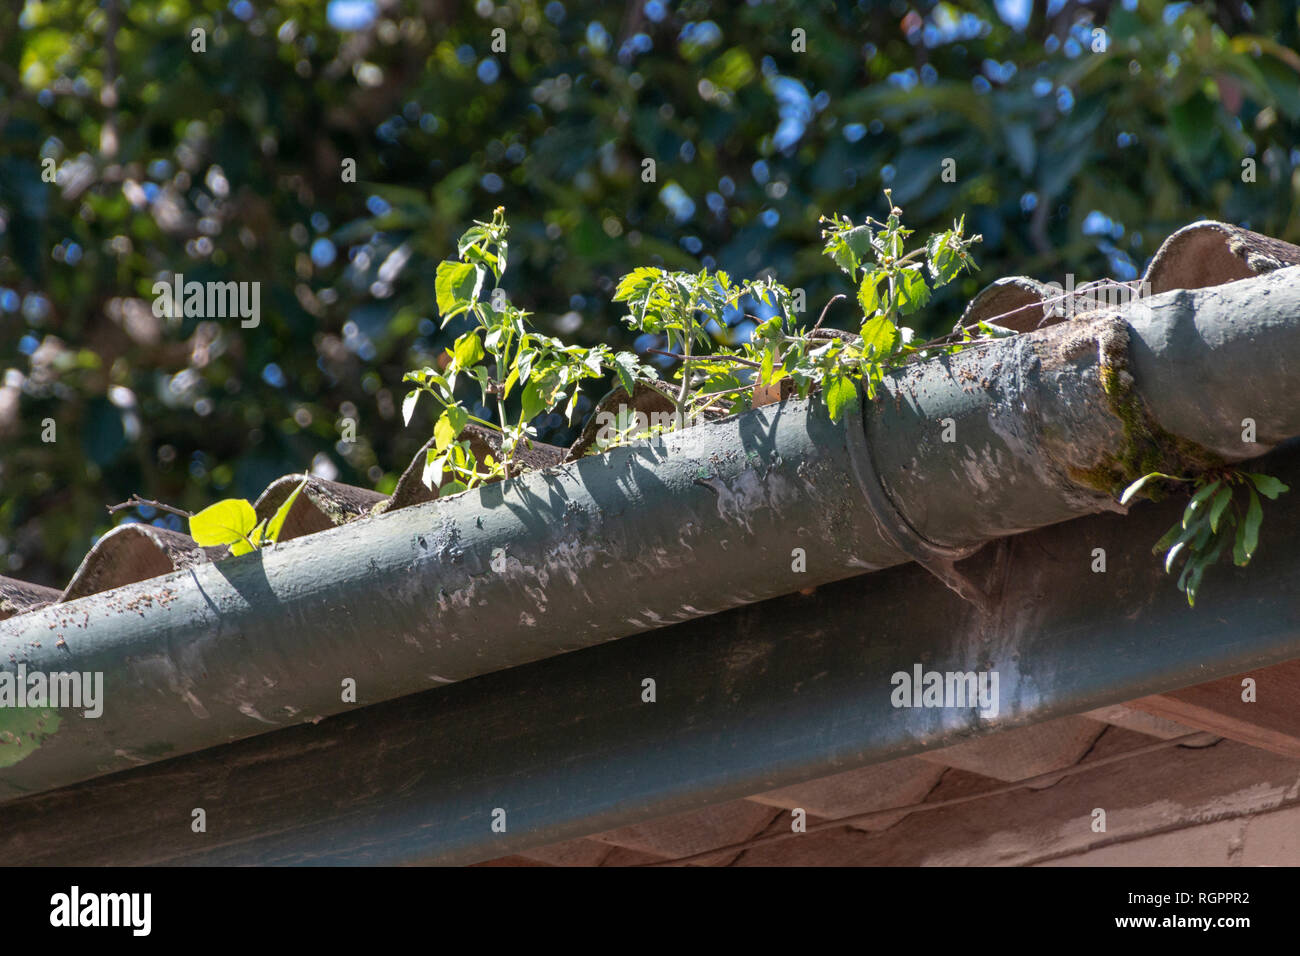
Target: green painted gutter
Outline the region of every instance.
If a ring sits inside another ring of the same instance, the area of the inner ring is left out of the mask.
[[[1300,551],[1287,545],[1300,535],[1300,510],[1287,494],[1270,510],[1259,552],[1248,568],[1216,567],[1192,610],[1150,553],[1150,545],[1182,512],[1180,499],[1141,505],[1129,516],[1094,515],[1005,539],[963,562],[963,571],[1001,597],[992,621],[912,564],[747,606],[302,725],[0,805],[0,859],[11,865],[223,865],[471,863],[720,803],[1038,722],[1239,673],[1257,677],[1261,697],[1287,693],[1285,679],[1261,667],[1300,656]],[[998,715],[983,718],[976,708],[894,708],[891,675],[921,662],[937,671],[995,670],[1000,676]],[[1291,443],[1261,465],[1294,487],[1300,484],[1300,443]],[[189,825],[194,807],[208,809],[208,833],[195,835]],[[655,703],[643,702],[641,681],[651,675],[658,683]],[[1109,555],[1105,574],[1088,570],[1097,546]],[[490,826],[498,807],[506,812],[504,831]]]
[[[990,606],[979,588],[952,572],[950,561],[995,538],[1113,507],[1109,494],[1135,470],[1159,461],[1164,471],[1261,454],[1273,443],[1300,434],[1300,407],[1290,399],[1300,378],[1300,267],[1212,289],[1169,293],[1116,316],[1085,318],[900,371],[866,415],[832,424],[818,403],[792,401],[452,498],[383,515],[286,543],[269,552],[205,565],[0,622],[0,669],[104,673],[104,713],[96,720],[68,711],[57,728],[15,762],[0,761],[0,797],[10,798],[216,745],[919,558],[973,601]],[[1259,444],[1242,443],[1240,418],[1254,418]],[[343,700],[347,680],[356,681],[357,703]],[[1205,412],[1207,385],[1218,410]]]

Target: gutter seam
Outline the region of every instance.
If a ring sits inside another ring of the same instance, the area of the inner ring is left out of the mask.
[[[871,450],[872,443],[867,434],[870,418],[865,412],[867,399],[859,382],[859,407],[863,410],[860,429],[857,422],[848,423],[845,431],[852,473],[856,484],[863,494],[876,527],[884,539],[928,571],[961,597],[985,613],[992,611],[992,600],[988,594],[954,568],[954,562],[970,556],[983,545],[955,548],[933,542],[918,532],[900,511],[886,490],[880,478]]]

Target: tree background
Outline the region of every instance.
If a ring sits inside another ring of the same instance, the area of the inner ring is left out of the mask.
[[[544,329],[569,341],[636,346],[609,297],[619,276],[638,264],[774,275],[807,291],[811,322],[831,294],[850,291],[820,252],[819,215],[883,216],[885,186],[922,236],[962,215],[983,238],[979,273],[943,290],[916,322],[924,335],[946,331],[982,285],[1012,273],[1050,280],[1136,277],[1168,232],[1204,216],[1300,242],[1300,20],[1295,2],[814,2],[454,2],[450,0],[133,0],[27,0],[0,8],[0,573],[61,587],[95,538],[116,523],[104,507],[137,493],[195,511],[221,497],[255,497],[272,478],[298,470],[387,491],[430,431],[427,417],[401,425],[402,373],[434,361],[457,329],[438,330],[432,275],[469,222],[504,204],[513,228],[509,293]],[[192,280],[261,281],[261,322],[154,317],[152,284],[177,272]],[[558,416],[538,423],[546,440],[566,444],[574,434]],[[750,321],[740,312],[720,336],[745,336]],[[127,517],[183,528],[177,518],[143,512]],[[656,160],[656,182],[641,181],[644,159]],[[956,182],[941,179],[943,159],[956,160]],[[340,175],[345,158],[356,160],[357,183]],[[206,51],[193,51],[193,29],[205,30]],[[505,52],[491,50],[495,27],[504,29]],[[1255,160],[1254,182],[1242,181],[1244,159]],[[41,178],[44,159],[58,171],[54,184]],[[57,440],[41,440],[51,418]]]

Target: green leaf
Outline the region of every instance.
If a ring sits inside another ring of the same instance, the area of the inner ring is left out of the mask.
[[[963,267],[963,262],[958,251],[948,245],[952,235],[950,231],[932,236],[927,244],[927,257],[930,274],[939,286],[947,284],[959,274]]]
[[[835,264],[852,277],[856,269],[872,250],[872,233],[868,226],[863,225],[848,230],[834,237],[827,245],[827,250]]]
[[[876,356],[883,357],[891,355],[898,343],[900,336],[898,327],[885,316],[878,316],[866,322],[861,328],[862,348],[866,351],[873,348]]]
[[[436,271],[435,288],[437,307],[444,320],[444,326],[447,320],[469,309],[479,296],[485,273],[481,267],[468,263],[447,260],[440,263]]]
[[[1250,558],[1245,548],[1245,521],[1239,521],[1235,535],[1233,553],[1233,558],[1234,564],[1244,567],[1249,563]]]
[[[1152,553],[1157,554],[1168,549],[1178,538],[1184,530],[1180,521],[1171,526],[1159,540],[1152,546]]]
[[[403,400],[402,411],[404,425],[409,426],[412,416],[417,404],[420,393],[420,390],[416,389],[408,392]]]
[[[435,449],[440,452],[457,439],[469,420],[469,412],[458,405],[450,405],[445,408],[435,425],[434,433]]]
[[[1224,511],[1232,500],[1232,490],[1228,487],[1223,487],[1218,491],[1211,505],[1209,515],[1209,519],[1212,530],[1217,533],[1220,519]]]
[[[832,421],[838,421],[845,411],[856,411],[858,404],[858,387],[856,383],[851,377],[841,374],[828,374],[823,382],[823,392]]]
[[[435,449],[429,448],[426,452],[426,462],[422,474],[422,483],[432,490],[437,489],[441,483],[443,473],[445,470],[448,457],[446,453],[439,454]]]
[[[1194,540],[1204,532],[1209,532],[1208,521],[1203,518],[1195,521],[1188,527],[1183,529],[1166,556],[1165,567],[1166,573],[1170,572],[1177,556],[1192,542],[1191,550],[1196,551]]]
[[[646,292],[664,273],[660,269],[652,267],[640,267],[621,277],[612,300],[616,302],[628,301]]]
[[[266,531],[266,537],[271,542],[277,542],[284,523],[296,499],[306,486],[309,479],[305,476],[302,481],[279,507],[268,523]]]
[[[464,369],[473,366],[485,356],[483,345],[476,332],[472,331],[461,336],[455,343],[453,355],[460,368]]]
[[[1194,555],[1186,561],[1176,585],[1179,590],[1186,592],[1189,576],[1200,563],[1203,559],[1199,556]]]
[[[1209,497],[1222,483],[1220,479],[1202,487],[1193,495],[1185,509],[1182,523],[1185,528],[1195,518],[1198,511]]]
[[[230,545],[230,552],[232,556],[237,556],[250,553],[256,549],[262,542],[267,525],[265,520],[256,525],[246,538],[241,538]]]
[[[985,321],[977,322],[977,327],[981,333],[990,338],[996,339],[1013,337],[1018,334],[1015,330],[1007,328]]]
[[[1197,559],[1196,564],[1186,582],[1185,592],[1188,600],[1189,606],[1194,607],[1196,598],[1199,594],[1199,590],[1202,578],[1206,569],[1218,562],[1227,541],[1227,535],[1219,537],[1216,546],[1210,553]]]
[[[521,394],[521,420],[527,422],[547,408],[546,394],[549,390],[541,376],[534,376],[523,388]]]
[[[632,395],[635,388],[635,379],[639,363],[637,357],[633,352],[621,351],[614,356],[613,363],[614,370],[620,384],[628,395]]]
[[[442,486],[440,490],[439,497],[444,497],[459,493],[468,490],[468,486],[463,481],[457,480],[453,480]]]
[[[257,526],[257,517],[252,504],[244,499],[227,499],[218,502],[192,516],[189,520],[190,536],[201,546],[214,546],[239,542]]]
[[[931,292],[920,269],[904,269],[901,273],[897,285],[898,307],[900,314],[906,315],[922,307],[929,301]]]
[[[871,317],[881,310],[882,305],[879,294],[879,284],[887,277],[885,272],[877,270],[869,272],[865,275],[859,287],[858,298],[865,317]]]
[[[1150,481],[1157,479],[1164,479],[1178,481],[1185,481],[1186,479],[1179,478],[1162,473],[1156,472],[1151,472],[1138,479],[1127,487],[1122,494],[1120,500],[1120,504],[1125,505]]]
[[[1252,487],[1249,491],[1250,500],[1245,519],[1239,526],[1234,551],[1234,559],[1239,566],[1246,566],[1252,558],[1258,544],[1259,533],[1263,518],[1261,501]]]
[[[1289,490],[1289,486],[1274,477],[1262,474],[1252,473],[1247,473],[1247,477],[1251,479],[1259,493],[1272,500],[1276,499],[1278,495]]]

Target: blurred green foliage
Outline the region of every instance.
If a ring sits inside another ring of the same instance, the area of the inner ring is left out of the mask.
[[[504,204],[512,224],[512,298],[546,331],[583,344],[633,345],[610,299],[617,277],[639,265],[771,275],[807,293],[809,322],[833,293],[852,292],[820,253],[819,215],[882,216],[885,185],[920,234],[942,229],[960,215],[984,238],[981,273],[946,287],[917,319],[921,332],[946,331],[978,287],[1005,274],[1132,278],[1170,231],[1201,216],[1222,219],[1297,241],[1300,182],[1300,24],[1294,2],[863,2],[452,2],[448,0],[132,0],[25,0],[0,10],[0,574],[61,586],[109,518],[103,507],[136,493],[195,511],[219,497],[255,497],[272,477],[306,468],[359,485],[389,488],[431,429],[426,412],[401,427],[402,373],[435,361],[463,327],[437,328],[433,272],[469,222]],[[261,322],[154,316],[151,285],[177,273],[190,280],[261,281]],[[754,323],[739,311],[719,337],[742,340]],[[542,421],[544,436],[563,443],[572,433]],[[346,159],[355,160],[357,182],[343,181]],[[1242,181],[1245,159],[1255,160],[1254,182]],[[944,159],[955,160],[955,182],[942,177]],[[644,182],[645,159],[655,160],[655,182]]]

